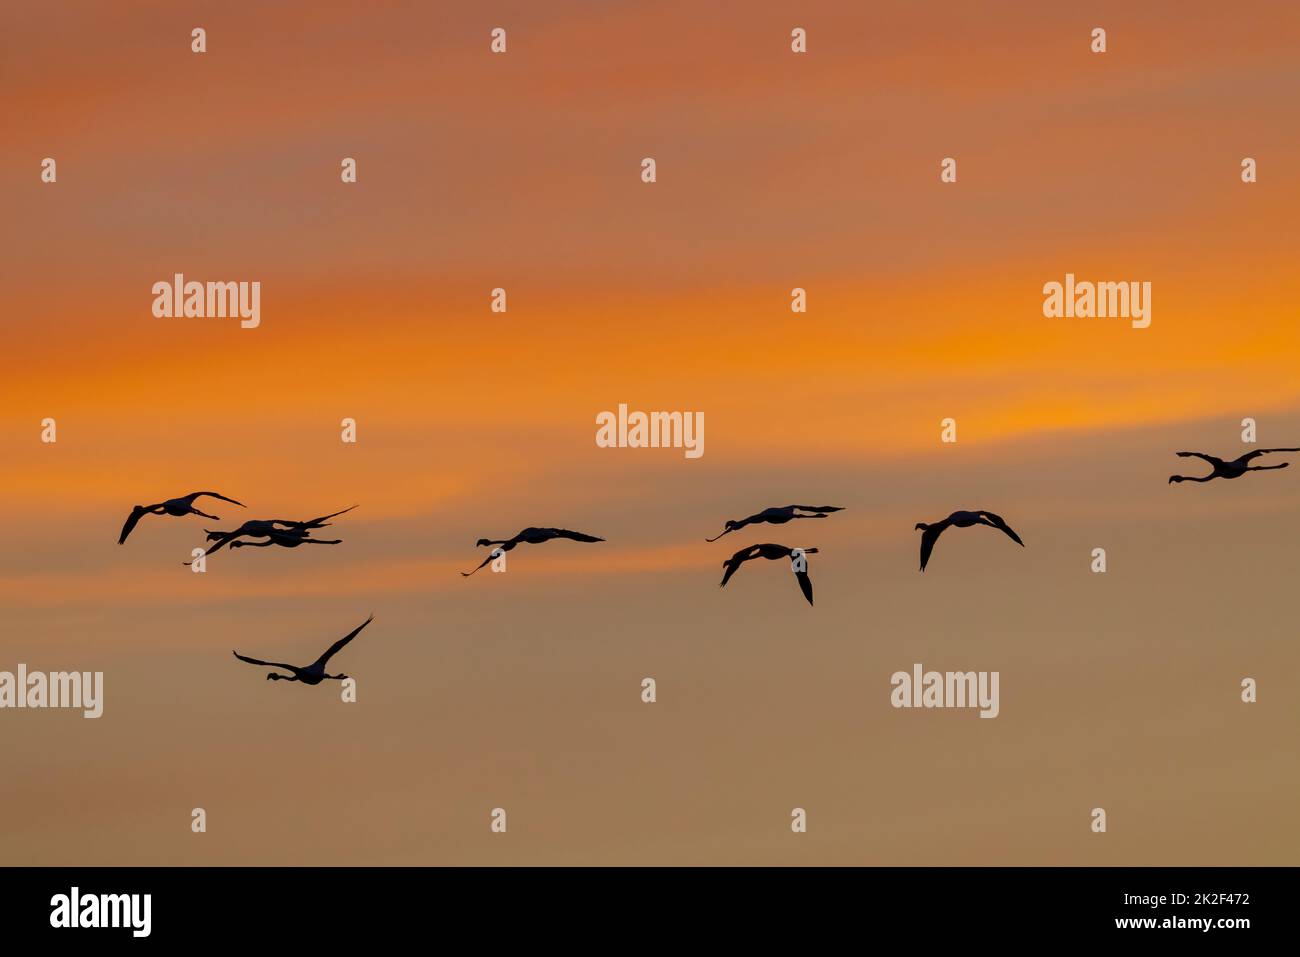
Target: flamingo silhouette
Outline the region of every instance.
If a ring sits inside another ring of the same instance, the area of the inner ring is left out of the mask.
[[[714,538],[706,539],[706,542],[714,542],[729,533],[756,523],[784,524],[794,519],[825,518],[832,512],[843,510],[843,507],[790,505],[783,507],[772,507],[740,520],[727,520],[724,525],[724,531]],[[816,514],[796,514],[802,511]]]
[[[205,557],[240,538],[247,537],[270,537],[278,533],[290,535],[301,532],[307,533],[312,529],[325,527],[330,524],[327,520],[350,511],[359,506],[353,506],[338,512],[305,521],[275,520],[250,520],[245,522],[238,528],[230,532],[205,530],[207,541],[218,543],[204,550]],[[312,543],[335,544],[342,542],[328,542],[312,539],[306,539]],[[271,543],[263,543],[259,548]]]
[[[208,514],[197,509],[193,504],[196,498],[204,496],[213,497],[243,507],[243,503],[215,492],[201,491],[148,506],[140,505],[134,506],[120,533],[119,544],[123,544],[144,515],[169,515],[177,517],[193,514],[219,521],[218,516]]]
[[[324,671],[329,660],[367,626],[374,618],[373,613],[367,620],[348,634],[334,643],[312,664],[301,667],[285,663],[265,661],[241,655],[237,652],[231,651],[237,659],[255,665],[279,668],[289,671],[290,675],[271,673],[266,675],[267,680],[279,680],[296,681],[309,685],[316,685],[327,679],[342,680],[349,678],[346,674],[329,675]]]
[[[1270,466],[1249,466],[1249,462],[1262,455],[1279,452],[1300,452],[1300,448],[1275,448],[1254,450],[1231,461],[1227,461],[1204,453],[1184,451],[1175,453],[1180,457],[1196,457],[1202,459],[1211,465],[1212,471],[1210,475],[1202,477],[1193,477],[1174,475],[1169,478],[1169,484],[1187,481],[1198,482],[1207,482],[1217,478],[1230,479],[1238,478],[1250,471],[1272,470],[1288,468],[1289,462]]]
[[[267,547],[274,546],[294,548],[304,544],[315,544],[332,545],[341,544],[343,540],[321,540],[311,538],[308,530],[289,529],[291,530],[274,530],[268,534],[265,541],[258,542],[244,541],[234,541],[230,542],[230,548],[234,549],[244,547]]]
[[[950,527],[964,528],[979,524],[987,525],[999,529],[1023,547],[1024,543],[1015,531],[1010,528],[1000,516],[984,510],[975,511],[956,511],[940,522],[928,524],[924,523],[917,523],[915,529],[923,531],[920,554],[920,570],[924,572],[936,542],[943,531]]]
[[[795,549],[784,545],[766,543],[749,546],[737,552],[722,564],[726,570],[719,586],[724,587],[734,574],[745,562],[758,558],[773,560],[791,557]],[[801,591],[809,604],[813,606],[813,587],[807,570],[795,572]],[[818,553],[818,549],[814,547],[801,549],[805,555]]]
[[[480,565],[470,572],[461,572],[462,576],[469,577],[488,564],[501,553],[510,551],[520,544],[539,544],[559,538],[588,543],[603,542],[605,539],[564,529],[529,527],[524,529],[511,538],[504,540],[490,540],[483,537],[476,542],[476,547],[489,546],[497,546]]]

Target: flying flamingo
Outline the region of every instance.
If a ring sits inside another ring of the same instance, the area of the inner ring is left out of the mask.
[[[777,544],[762,544],[752,545],[735,553],[731,558],[723,562],[725,572],[719,587],[724,587],[737,570],[746,562],[759,557],[770,560],[778,560],[784,558],[791,558],[797,550],[803,555],[819,553],[816,547],[799,549]],[[804,562],[802,570],[796,570],[795,574],[802,592],[809,604],[813,605],[813,587]]]
[[[300,667],[285,663],[265,661],[241,655],[237,652],[232,652],[237,659],[255,665],[280,668],[293,673],[289,675],[273,673],[266,674],[267,680],[279,680],[296,681],[309,685],[316,685],[327,679],[342,680],[349,678],[346,674],[329,675],[324,671],[329,659],[345,646],[373,620],[373,613],[367,620],[347,635],[335,642],[312,664]]]
[[[1237,478],[1251,471],[1283,469],[1289,467],[1289,463],[1267,466],[1249,466],[1249,462],[1262,455],[1279,452],[1300,452],[1300,448],[1275,448],[1254,450],[1230,461],[1225,460],[1202,453],[1184,451],[1175,453],[1180,457],[1196,457],[1204,460],[1211,465],[1212,471],[1210,475],[1202,477],[1191,477],[1174,475],[1169,478],[1169,483],[1180,483],[1185,481],[1200,482],[1207,482],[1217,478],[1232,479]]]
[[[164,514],[178,517],[193,514],[219,521],[218,516],[208,514],[197,509],[193,504],[196,498],[204,496],[213,497],[243,507],[242,503],[214,492],[193,492],[186,496],[172,499],[149,506],[137,505],[133,508],[121,531],[119,544],[123,544],[142,517],[147,514],[160,515]]]
[[[1015,531],[1011,529],[1001,517],[991,512],[980,510],[975,511],[956,511],[940,522],[929,524],[917,522],[915,529],[923,531],[920,554],[920,570],[924,572],[936,542],[943,531],[950,527],[964,528],[979,524],[986,525],[999,529],[1023,547],[1024,543]]]
[[[713,538],[705,540],[710,543],[716,541],[725,535],[751,524],[761,523],[784,524],[794,519],[825,518],[832,512],[843,510],[843,507],[790,505],[783,507],[772,507],[740,520],[729,520],[725,522],[724,532]],[[797,512],[811,512],[816,514],[797,514]]]
[[[482,563],[469,573],[461,572],[462,576],[469,577],[488,564],[502,553],[510,551],[520,544],[539,544],[556,539],[566,539],[587,543],[603,542],[604,539],[564,529],[527,527],[508,540],[500,540],[478,539],[476,547],[496,545],[500,547],[494,549]]]

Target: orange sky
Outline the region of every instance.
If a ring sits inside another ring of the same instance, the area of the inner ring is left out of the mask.
[[[5,372],[0,417],[0,591],[14,632],[1,667],[99,667],[108,674],[105,718],[0,713],[12,778],[0,856],[19,863],[782,863],[1293,863],[1296,772],[1289,748],[1297,659],[1281,623],[1300,512],[1295,470],[1204,486],[1166,486],[1176,449],[1237,450],[1242,417],[1258,419],[1262,445],[1300,445],[1296,251],[1300,13],[1294,4],[1113,4],[755,2],[274,4],[74,3],[14,10],[5,51]],[[115,538],[130,506],[210,486],[249,504],[222,517],[308,517],[360,503],[336,528],[344,546],[218,554],[202,577],[181,566],[211,522],[146,518],[126,547]],[[1004,713],[993,723],[889,710],[887,675],[913,663],[1003,669]],[[374,611],[377,622],[348,652],[363,695],[348,707],[331,690],[274,686],[228,654],[311,655]],[[706,453],[595,448],[595,414],[618,407],[705,412]],[[1041,286],[1070,272],[1082,279],[1151,281],[1154,321],[1044,319]],[[154,318],[150,286],[179,272],[194,280],[260,280],[263,321]],[[793,536],[816,545],[817,608],[805,607],[779,568],[748,569],[719,594],[718,565],[736,547]],[[970,531],[918,577],[914,525],[967,505],[998,510],[1026,535],[1026,553]],[[504,575],[461,580],[479,536],[504,537],[527,525],[562,525],[607,537],[606,544],[522,546]],[[728,519],[792,501],[844,504],[837,517],[703,544]],[[486,842],[486,810],[506,802],[522,822],[506,848]],[[826,823],[791,850],[783,818],[799,803]],[[1125,825],[1089,844],[1086,811],[1110,800]],[[1235,702],[1236,681],[1256,672],[1269,692],[1253,710]],[[222,830],[190,839],[188,808],[206,803]],[[653,671],[669,703],[641,706],[635,689]],[[1086,572],[1098,543],[1116,556],[1107,577]],[[488,54],[488,30],[508,28],[509,53]],[[789,53],[791,27],[808,29],[809,54]],[[1105,25],[1110,52],[1090,54],[1087,34]],[[339,183],[341,157],[358,159],[359,182]],[[943,156],[958,158],[958,183],[938,182]],[[338,441],[343,416],[358,420],[357,446]],[[808,314],[790,314],[792,287],[808,289]],[[1243,156],[1258,159],[1259,183],[1240,183]],[[188,31],[202,25],[210,52],[191,54]],[[657,158],[658,183],[639,182],[642,157]],[[508,314],[487,309],[495,286],[508,289]],[[58,183],[39,182],[43,157],[57,158]],[[947,416],[958,419],[958,444],[938,443]],[[39,442],[44,417],[58,420],[58,443]],[[954,796],[945,768],[979,792]]]

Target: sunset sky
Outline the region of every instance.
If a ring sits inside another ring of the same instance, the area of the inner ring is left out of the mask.
[[[1241,455],[1241,419],[1257,420],[1260,446],[1300,446],[1300,124],[1300,7],[1293,3],[1127,2],[422,2],[227,4],[156,2],[25,4],[9,10],[0,64],[5,199],[0,594],[9,624],[0,669],[104,671],[105,714],[0,710],[0,864],[1296,864],[1300,679],[1293,583],[1300,549],[1300,465],[1224,483],[1167,485],[1168,475],[1205,472],[1175,450]],[[220,552],[198,576],[182,565],[209,529],[253,518],[309,518],[353,505],[331,547]],[[918,661],[928,669],[1001,671],[1001,715],[891,709],[889,677]],[[1042,287],[1065,277],[1152,283],[1153,321],[1043,318]],[[596,448],[596,414],[618,408],[704,412],[706,450]],[[261,282],[261,320],[153,317],[151,286],[178,273],[197,280]],[[376,621],[332,663],[358,679],[358,703],[342,704],[336,687],[272,683],[230,653],[306,663],[373,612]],[[784,563],[749,564],[720,592],[721,561],[746,544],[811,545],[817,607],[804,604]],[[484,558],[476,538],[506,538],[527,525],[570,527],[608,540],[518,547],[504,575],[459,576]],[[1023,551],[989,528],[948,532],[921,576],[915,526],[961,508],[990,508],[1021,532]],[[199,503],[223,521],[146,517],[123,547],[116,536],[131,507],[210,488],[248,504]],[[727,520],[792,502],[844,505],[831,519],[749,529],[706,545]],[[507,808],[509,833],[489,833],[491,808]],[[791,808],[808,809],[809,833],[790,833]],[[358,183],[340,183],[341,158],[357,159]],[[808,53],[790,52],[791,28],[807,29]],[[807,289],[808,313],[790,312],[791,288]],[[508,53],[488,51],[495,26],[508,30]],[[507,289],[508,313],[488,310],[493,287]],[[640,702],[642,677],[658,680],[658,702]],[[1257,704],[1239,701],[1245,676],[1259,681]],[[207,810],[208,833],[190,833],[193,807]],[[1108,550],[1107,574],[1088,570],[1095,547]],[[340,442],[342,418],[357,420],[357,444]],[[1107,29],[1108,52],[1089,52],[1095,26]],[[1090,833],[1090,809],[1101,806],[1109,832]],[[1258,183],[1241,182],[1242,158],[1258,161]],[[641,182],[641,158],[656,158],[657,183]],[[190,30],[202,26],[209,52],[191,53]],[[940,183],[940,159],[951,156],[959,181]],[[57,160],[57,183],[40,182],[42,158]],[[958,442],[939,442],[944,418],[957,420]]]

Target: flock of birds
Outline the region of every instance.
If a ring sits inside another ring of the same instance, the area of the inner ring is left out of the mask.
[[[302,544],[340,545],[343,540],[324,540],[310,538],[311,531],[329,525],[328,519],[342,515],[358,506],[353,506],[338,512],[305,521],[275,520],[249,520],[230,532],[205,530],[207,541],[218,543],[204,549],[204,557],[229,544],[231,548],[280,546],[292,548]],[[124,544],[142,517],[146,515],[166,515],[181,517],[191,514],[220,521],[220,517],[203,512],[194,506],[194,501],[201,497],[211,497],[243,507],[243,503],[215,492],[204,491],[169,500],[150,506],[137,505],[133,508],[120,533],[119,544]],[[262,542],[245,542],[237,540],[245,537],[267,539]]]
[[[350,512],[355,506],[307,521],[271,520],[249,520],[230,531],[204,530],[211,545],[203,550],[204,558],[223,547],[296,547],[303,544],[339,545],[342,541],[311,538],[312,531],[331,525],[328,520]],[[763,542],[742,548],[723,562],[724,573],[719,587],[724,587],[745,562],[760,558],[771,560],[790,559],[799,587],[810,606],[813,602],[813,589],[805,556],[818,553],[817,547],[795,547]],[[920,546],[920,571],[925,571],[936,543],[945,530],[983,525],[997,529],[1023,547],[1024,541],[998,514],[985,510],[957,510],[938,522],[916,524],[915,529],[922,532]],[[282,669],[290,674],[269,673],[266,680],[287,680],[315,686],[326,680],[344,680],[349,676],[326,674],[327,662],[373,621],[373,614],[366,621],[330,646],[312,665],[298,666],[252,658],[233,652],[236,658],[249,664]],[[1300,448],[1275,448],[1250,451],[1230,461],[1199,452],[1178,451],[1177,456],[1201,458],[1212,467],[1209,476],[1170,476],[1169,484],[1239,478],[1251,471],[1286,469],[1290,463],[1263,466],[1249,464],[1262,455],[1284,452],[1300,452]],[[509,539],[478,539],[476,547],[493,546],[487,558],[471,571],[460,573],[468,578],[496,558],[522,544],[536,545],[561,538],[582,543],[604,542],[602,538],[566,529],[527,527]],[[147,506],[135,505],[120,532],[119,543],[123,545],[144,515],[186,516],[192,514],[220,522],[219,517],[201,511],[193,505],[197,498],[210,497],[245,508],[242,502],[207,490]],[[758,524],[783,525],[799,519],[825,519],[843,507],[790,505],[768,508],[742,519],[725,521],[723,532],[704,541],[711,543],[731,533]]]
[[[248,520],[232,531],[206,530],[206,541],[213,544],[203,549],[202,554],[205,558],[228,544],[230,548],[276,546],[293,548],[303,544],[341,545],[342,539],[328,540],[311,538],[311,531],[330,525],[328,520],[355,509],[355,505],[338,512],[305,521],[287,520]],[[347,674],[329,675],[325,670],[328,661],[374,619],[372,614],[365,622],[336,642],[311,665],[296,666],[285,663],[265,661],[232,652],[237,659],[251,664],[282,669],[290,674],[269,673],[266,680],[284,680],[316,685],[327,679],[346,680]],[[216,492],[200,491],[152,505],[138,505],[133,508],[120,533],[119,544],[124,544],[142,517],[146,515],[166,515],[181,517],[192,514],[218,521],[219,517],[199,510],[194,504],[199,497],[210,497],[242,507],[243,503]],[[265,541],[241,541],[247,538]]]

